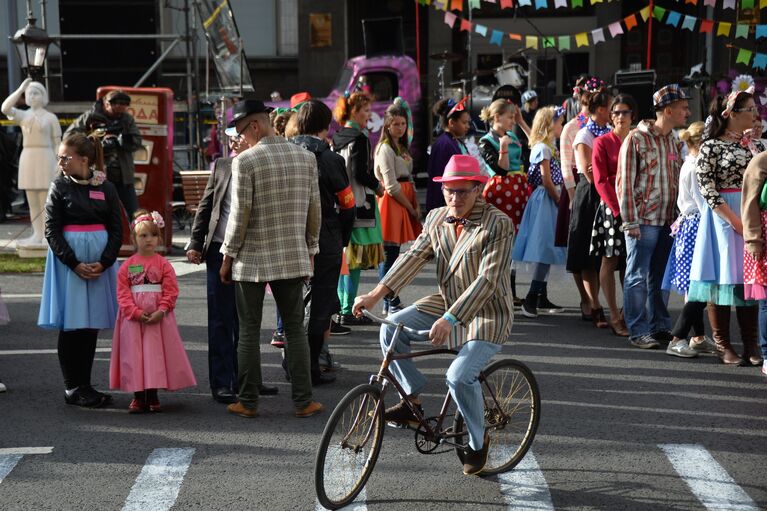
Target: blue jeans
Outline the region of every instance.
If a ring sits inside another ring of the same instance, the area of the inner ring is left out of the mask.
[[[662,290],[663,276],[673,242],[668,226],[660,226],[640,225],[640,240],[626,235],[627,258],[624,285],[624,317],[632,338],[664,331],[670,331],[672,326],[671,320],[667,307],[669,292]]]
[[[224,387],[237,393],[237,348],[239,336],[239,324],[236,306],[234,286],[221,283],[219,273],[224,256],[220,252],[221,243],[214,242],[209,246],[205,256],[207,275],[208,344],[209,350],[208,354],[210,386],[213,390]]]
[[[759,332],[758,336],[763,358],[767,361],[767,300],[759,300],[759,314],[758,318],[759,324]]]
[[[483,447],[485,429],[484,418],[484,404],[481,385],[478,380],[479,373],[485,368],[492,357],[501,350],[501,345],[481,340],[472,340],[465,343],[447,370],[446,378],[450,393],[465,421],[469,435],[469,443],[472,449],[479,450]],[[418,394],[426,384],[426,378],[416,369],[413,359],[392,361],[390,369],[408,395]],[[391,321],[404,324],[409,327],[420,330],[428,330],[439,317],[424,312],[420,312],[412,305],[388,317]],[[401,331],[394,353],[409,353],[411,349],[410,345],[412,341],[426,341],[426,337],[420,337]],[[387,350],[396,327],[382,325],[380,332],[380,341],[383,352]]]

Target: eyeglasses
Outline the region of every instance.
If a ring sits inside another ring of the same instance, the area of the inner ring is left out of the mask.
[[[475,186],[467,189],[453,189],[447,188],[443,186],[442,189],[443,193],[448,196],[454,196],[459,199],[465,198],[471,193],[477,191],[478,187]]]
[[[240,131],[236,131],[236,132],[236,136],[231,138],[233,138],[240,139],[243,135],[243,134],[250,126],[253,121],[251,121],[246,124],[246,126]],[[235,125],[235,130],[236,130],[236,126]]]
[[[627,116],[631,116],[632,112],[632,110],[617,110],[611,112],[611,115],[616,117]]]
[[[64,155],[58,155],[57,158],[58,162],[61,163],[63,162],[64,165],[68,164],[73,158],[72,156]]]
[[[734,109],[731,111],[736,112],[746,112],[755,113],[759,110],[758,109],[756,106],[754,106],[746,108],[740,108]]]

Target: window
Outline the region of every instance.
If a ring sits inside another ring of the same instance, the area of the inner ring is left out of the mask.
[[[355,89],[366,91],[373,95],[376,101],[388,102],[393,100],[398,94],[398,81],[396,75],[391,72],[370,72],[359,77],[355,85]]]
[[[278,2],[278,23],[280,28],[278,36],[278,55],[283,56],[294,56],[298,54],[298,17],[297,0],[282,0]]]

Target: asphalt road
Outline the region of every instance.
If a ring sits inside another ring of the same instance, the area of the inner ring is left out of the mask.
[[[530,454],[517,469],[501,478],[464,477],[454,452],[424,456],[415,451],[412,432],[387,428],[380,458],[357,509],[406,510],[491,509],[626,510],[767,509],[767,384],[756,368],[725,368],[709,356],[688,360],[667,356],[662,350],[643,351],[629,347],[627,342],[576,318],[577,295],[571,280],[555,272],[549,289],[551,300],[570,307],[567,313],[528,320],[517,314],[511,339],[501,353],[526,362],[536,374],[543,398],[541,423]],[[43,510],[182,509],[316,509],[312,463],[321,431],[334,406],[349,388],[366,381],[381,359],[375,327],[356,328],[351,336],[332,338],[331,349],[343,367],[335,384],[316,389],[315,397],[328,407],[324,414],[306,419],[295,419],[277,350],[267,344],[274,324],[274,302],[267,300],[262,348],[266,381],[279,385],[280,395],[262,400],[259,418],[248,420],[226,414],[224,406],[213,401],[208,390],[204,271],[179,277],[181,292],[175,313],[198,380],[198,388],[175,393],[160,393],[165,412],[152,415],[127,415],[129,395],[116,391],[114,408],[89,411],[65,405],[56,354],[56,333],[36,328],[42,275],[1,275],[0,282],[13,322],[0,329],[0,378],[10,389],[0,396],[0,510]],[[425,396],[427,410],[436,413],[445,388],[441,375],[450,361],[444,357],[418,363],[432,377]],[[101,331],[93,375],[96,388],[107,388],[111,332]],[[434,290],[433,267],[429,267],[403,295],[406,304]],[[362,290],[371,288],[375,280],[373,272],[363,273]],[[676,313],[681,304],[678,297],[671,302]],[[529,282],[523,271],[521,289]]]

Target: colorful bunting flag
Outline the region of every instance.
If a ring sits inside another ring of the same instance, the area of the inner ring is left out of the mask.
[[[685,4],[690,4],[697,5],[697,0],[685,0]]]
[[[449,0],[434,0],[434,4],[438,9],[447,11],[448,1]]]
[[[572,8],[583,7],[583,0],[571,0],[571,4]]]
[[[669,11],[668,18],[667,16],[666,23],[669,25],[676,27],[678,26],[681,19],[681,14],[677,12],[673,11]]]
[[[665,14],[665,9],[657,5],[653,7],[653,17],[659,21],[663,21],[662,20]]]
[[[741,9],[752,9],[754,6],[754,0],[741,0]]]
[[[558,39],[558,46],[561,51],[570,50],[570,36],[559,36]]]
[[[522,41],[522,37],[520,34],[510,33],[509,32],[509,36],[512,40],[521,42]]]
[[[451,0],[451,3],[450,10],[455,10],[462,11],[463,9],[463,0]]]
[[[751,51],[741,48],[738,52],[736,59],[736,64],[738,63],[742,63],[748,65],[751,59],[752,55],[752,51]]]
[[[756,25],[755,35],[756,39],[761,39],[759,38],[767,37],[767,25]]]
[[[627,24],[626,25],[626,30],[630,31],[631,33],[631,29],[637,26],[637,19],[636,14],[631,14],[630,16],[626,16],[623,20],[623,23]]]
[[[536,36],[526,36],[525,39],[525,47],[528,48],[533,49],[537,49],[538,47],[538,37]]]
[[[469,9],[479,9],[481,8],[480,4],[480,0],[469,0]]]
[[[520,6],[532,6],[532,0],[518,0],[519,7]]]
[[[619,35],[623,34],[623,30],[621,25],[620,22],[615,22],[609,25],[609,31],[611,35],[613,38],[618,36]]]
[[[591,31],[593,42],[595,44],[606,41],[605,40],[604,35],[604,32],[602,28],[598,28]]]
[[[700,33],[711,33],[713,29],[713,20],[704,19],[702,21],[701,19],[701,24],[699,29]]]
[[[554,0],[555,8],[566,7],[567,7],[567,0]]]
[[[716,0],[704,0],[704,5],[706,6],[715,7],[716,5]]]
[[[546,9],[548,6],[547,0],[535,0],[535,8],[538,9]]]
[[[726,9],[735,9],[735,5],[736,1],[734,0],[723,0],[723,8]]]
[[[555,48],[555,36],[544,36],[542,39],[542,44],[543,48]]]
[[[736,26],[736,30],[735,37],[738,38],[748,38],[749,32],[749,25],[739,24],[737,25]]]
[[[602,0],[591,0],[591,4],[593,5],[598,3],[602,3],[604,1]]]
[[[466,31],[470,32],[472,28],[472,24],[469,20],[465,19],[461,19],[460,26],[460,31]]]
[[[501,9],[509,8],[513,8],[513,0],[500,0],[500,5]]]
[[[697,18],[693,16],[685,15],[682,25],[682,29],[687,29],[685,30],[693,31],[695,27],[697,19]]]
[[[759,0],[759,8],[762,9],[766,8],[767,6],[767,0]]]
[[[431,4],[431,0],[418,0],[420,5],[425,5],[427,6]]]
[[[767,65],[767,54],[757,53],[754,58],[753,65],[753,67],[761,69],[764,69]]]
[[[444,20],[445,24],[446,24],[452,28],[456,22],[457,16],[451,12],[447,11],[446,11],[444,16]]]
[[[479,24],[475,24],[475,31],[479,34],[483,36],[487,36],[487,27],[483,25]]]
[[[491,35],[490,44],[495,44],[501,47],[504,34],[503,32],[497,30],[493,30]]]
[[[643,20],[644,21],[646,22],[650,16],[651,10],[650,6],[648,4],[648,6],[640,10],[639,13]]]
[[[733,24],[726,22],[719,22],[718,25],[717,32],[717,36],[721,35],[726,37],[730,37],[731,25]]]
[[[583,33],[576,34],[575,37],[577,47],[588,46],[588,37],[587,33],[583,32]]]

